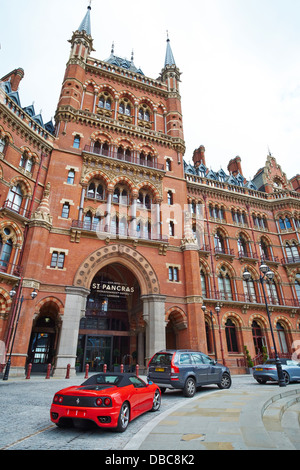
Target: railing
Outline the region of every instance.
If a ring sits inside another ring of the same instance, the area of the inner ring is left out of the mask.
[[[5,273],[9,275],[14,275],[12,276],[20,277],[21,275],[21,267],[13,263],[10,263],[3,260],[1,260],[0,263],[0,272]]]
[[[87,145],[84,147],[84,151],[94,154],[127,162],[137,164],[143,166],[160,170],[164,170],[164,165],[157,162],[154,158],[150,160],[140,158],[140,156],[136,156],[129,154],[117,152],[110,149],[106,150],[102,150],[100,148],[96,148],[92,146]]]
[[[3,205],[3,207],[8,209],[16,213],[17,213],[23,217],[28,218],[30,218],[30,211],[27,210],[23,207],[9,200],[6,200]]]
[[[243,293],[227,292],[222,292],[218,291],[214,292],[210,291],[204,294],[203,297],[208,300],[215,300],[233,302],[253,303],[260,304],[264,304],[265,302],[263,296],[257,295],[251,295]],[[269,305],[274,306],[300,307],[300,300],[287,298],[281,298],[267,295],[267,301]]]
[[[235,253],[233,249],[224,248],[216,247],[214,249],[214,253],[217,254],[224,255],[235,256]]]
[[[71,226],[72,228],[76,228],[82,230],[97,232],[97,235],[101,238],[102,235],[106,237],[109,236],[121,238],[130,238],[147,240],[152,241],[161,241],[167,243],[168,241],[168,237],[163,235],[158,235],[155,233],[149,233],[139,232],[135,230],[135,232],[129,229],[122,229],[121,227],[117,227],[112,230],[106,224],[104,227],[100,227],[98,222],[89,222],[77,220],[73,220]]]

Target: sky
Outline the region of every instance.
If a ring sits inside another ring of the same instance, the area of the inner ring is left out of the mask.
[[[156,79],[164,66],[167,30],[176,64],[182,74],[180,88],[186,149],[185,160],[191,163],[193,151],[203,144],[206,149],[206,165],[216,171],[222,168],[226,171],[230,159],[240,156],[244,176],[250,180],[264,164],[270,151],[289,179],[299,173],[300,139],[300,0],[152,0],[148,2],[137,0],[92,1],[91,20],[94,45],[93,58],[104,60],[109,57],[113,41],[116,55],[130,59],[133,49],[135,65],[143,70],[144,75]],[[0,78],[15,68],[22,67],[26,73],[19,90],[22,108],[33,103],[37,113],[42,110],[43,120],[47,123],[54,116],[69,55],[72,32],[78,28],[86,12],[89,0],[0,0],[1,23],[0,36]]]

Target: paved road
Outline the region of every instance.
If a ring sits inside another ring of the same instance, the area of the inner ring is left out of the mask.
[[[179,448],[176,443],[169,438],[172,430],[156,433],[162,421],[177,410],[182,410],[192,406],[198,399],[203,400],[214,397],[215,403],[222,403],[226,396],[231,396],[235,402],[239,400],[238,395],[245,395],[245,393],[254,397],[258,390],[265,388],[267,395],[279,393],[280,389],[277,385],[259,386],[249,374],[242,376],[233,376],[233,384],[229,391],[220,391],[215,387],[203,387],[193,399],[184,398],[180,391],[167,391],[163,396],[161,410],[156,413],[146,413],[131,423],[125,433],[117,433],[96,428],[80,429],[76,428],[64,429],[57,428],[50,420],[49,413],[50,407],[54,393],[66,386],[80,384],[83,380],[83,376],[79,376],[74,379],[48,379],[33,377],[29,380],[11,378],[7,381],[0,381],[0,393],[1,397],[0,406],[1,421],[0,440],[0,450],[100,450],[113,451],[124,450],[166,448],[175,450]],[[184,449],[194,449],[195,442],[192,438],[185,441]],[[174,434],[178,433],[181,423],[178,428],[173,426]],[[159,434],[160,446],[156,443]],[[194,435],[186,431],[185,435]],[[295,388],[298,386],[290,385],[289,387]],[[254,400],[251,406],[255,406]]]

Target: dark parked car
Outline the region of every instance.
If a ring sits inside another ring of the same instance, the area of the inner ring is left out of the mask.
[[[216,384],[219,388],[224,389],[230,388],[231,384],[231,377],[229,369],[223,365],[217,363],[209,357],[201,352],[189,350],[163,350],[156,353],[149,362],[147,375],[148,381],[151,381],[158,385],[163,393],[166,388],[178,389],[182,389],[185,396],[191,397],[195,394],[196,388],[203,385]]]
[[[253,376],[256,381],[260,384],[264,384],[268,381],[278,382],[278,375],[277,370],[276,363],[275,359],[268,359],[264,364],[258,365],[253,367]],[[288,384],[295,381],[300,381],[300,362],[290,359],[280,359],[281,364],[285,383]]]

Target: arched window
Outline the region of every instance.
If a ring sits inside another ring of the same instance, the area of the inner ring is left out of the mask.
[[[264,344],[264,338],[262,330],[259,324],[254,320],[252,323],[252,333],[255,349],[256,354],[262,353],[262,349]]]
[[[269,296],[269,303],[273,304],[274,305],[278,305],[279,303],[279,299],[277,290],[277,286],[274,281],[269,281],[266,283],[268,298]]]
[[[286,243],[285,247],[287,262],[290,263],[299,262],[299,254],[297,244],[294,242],[291,243],[287,242]]]
[[[291,228],[292,228],[291,222],[289,218],[287,216],[285,217],[280,217],[279,220],[279,225],[281,230],[287,230]]]
[[[20,161],[19,166],[25,170],[30,173],[32,172],[32,169],[34,161],[33,158],[29,157],[26,152],[22,154]]]
[[[88,230],[92,229],[91,228],[92,222],[92,215],[91,211],[89,211],[85,214],[84,219],[84,228]]]
[[[226,247],[224,238],[220,231],[218,230],[215,235],[214,238],[215,253],[225,253],[226,251]]]
[[[240,235],[237,241],[238,247],[238,252],[240,257],[242,256],[249,257],[250,255],[248,248],[248,244],[246,240],[243,235]]]
[[[206,276],[203,270],[201,270],[200,273],[201,285],[201,289],[202,297],[207,298],[207,293],[208,291],[206,281],[207,281]]]
[[[297,298],[300,303],[300,274],[296,274],[295,283],[295,289]]]
[[[0,137],[0,153],[4,153],[3,154],[5,153],[5,149],[7,144],[7,138],[3,137],[5,138]]]
[[[255,285],[253,278],[251,276],[251,278],[247,280],[243,280],[243,284],[245,297],[245,301],[248,302],[255,302],[257,301]]]
[[[104,95],[100,96],[98,106],[102,109],[111,110],[112,105],[111,107],[112,102],[110,97],[105,93]]]
[[[283,326],[280,322],[277,322],[276,327],[277,332],[278,336],[281,353],[286,354],[289,352],[288,347],[285,330]]]
[[[23,194],[20,183],[15,185],[10,189],[8,194],[9,208],[19,213],[22,205],[23,198]]]
[[[273,261],[272,260],[272,256],[270,247],[267,241],[263,238],[262,238],[259,244],[260,253],[261,259],[262,261],[267,260]]]
[[[233,321],[232,321],[229,317],[226,322],[225,327],[226,340],[228,352],[234,353],[238,352],[238,343],[237,338],[236,327]]]
[[[231,280],[228,273],[227,272],[226,268],[222,265],[218,278],[218,284],[220,296],[220,299],[225,300],[232,300],[232,293]]]
[[[0,237],[0,257],[1,255],[0,262],[0,267],[5,269],[7,268],[10,261],[11,251],[12,253],[13,244],[11,239],[9,239],[3,244],[1,236]]]

